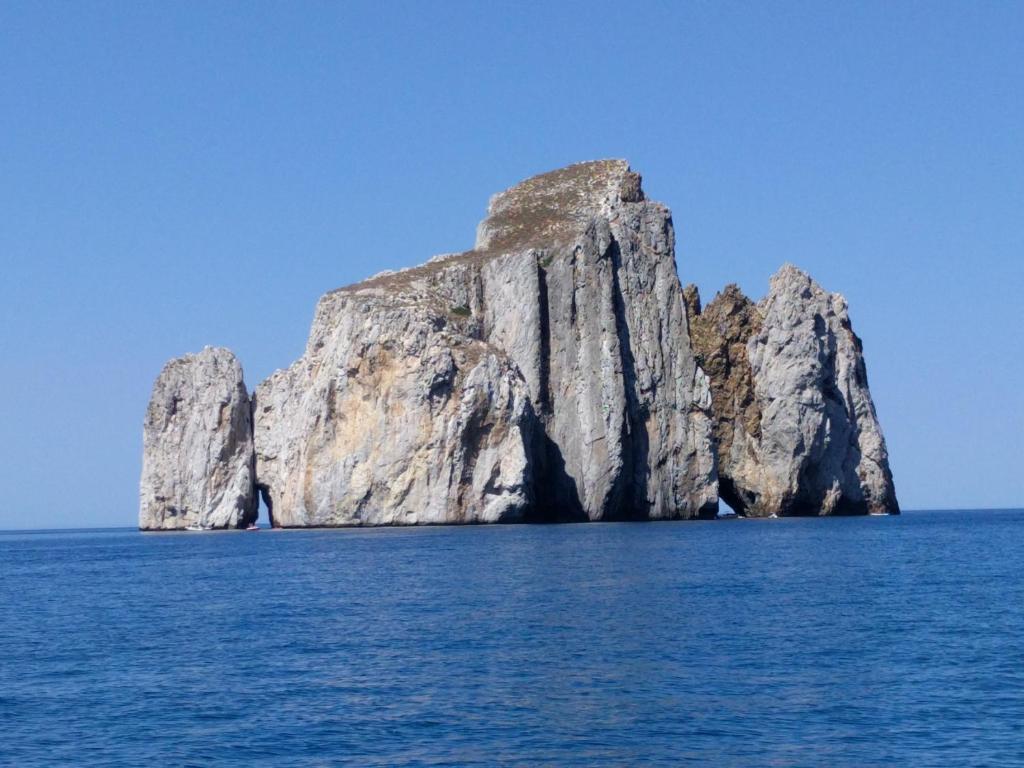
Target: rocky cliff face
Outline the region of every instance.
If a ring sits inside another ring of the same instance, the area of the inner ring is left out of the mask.
[[[469,335],[470,321],[449,298],[434,294],[371,292],[336,292],[321,299],[305,356],[288,370],[279,371],[259,386],[254,396],[258,478],[274,524],[285,527],[433,523],[512,522],[522,519],[532,499],[533,479],[529,458],[533,424],[526,384],[504,353]]]
[[[257,502],[255,493],[250,402],[239,363],[229,350],[208,347],[199,353],[175,359],[167,363],[155,383],[144,423],[144,451],[140,493],[139,527],[146,530],[181,529],[193,524],[219,528],[243,527],[257,518]]]
[[[274,523],[284,526],[689,517],[715,513],[717,493],[707,381],[694,362],[679,282],[675,272],[671,217],[663,206],[644,200],[639,177],[622,161],[604,161],[573,166],[529,180],[493,198],[473,251],[436,258],[422,267],[382,275],[325,296],[320,302],[304,357],[260,386],[255,395],[255,436],[258,482],[272,507]]]
[[[697,355],[711,378],[722,498],[740,513],[754,516],[895,513],[899,512],[884,440],[870,395],[860,341],[852,330],[845,301],[841,295],[827,293],[805,273],[787,264],[772,278],[768,296],[756,306],[734,286],[729,286],[702,312],[695,290],[686,289]]]
[[[320,299],[304,355],[260,384],[249,403],[237,361],[225,350],[209,350],[168,363],[155,387],[146,422],[140,528],[179,528],[194,522],[223,527],[244,525],[255,517],[257,488],[270,508],[272,524],[284,527],[713,517],[720,493],[736,510],[748,515],[835,514],[897,511],[885,448],[867,387],[859,340],[851,330],[844,301],[790,266],[777,273],[767,299],[756,305],[731,286],[702,312],[695,288],[684,294],[676,274],[673,224],[668,208],[645,198],[640,178],[624,161],[582,163],[530,179],[492,198],[473,249],[337,290]]]

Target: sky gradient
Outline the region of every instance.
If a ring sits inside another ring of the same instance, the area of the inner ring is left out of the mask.
[[[898,497],[906,508],[1024,506],[1024,339],[1024,77],[1024,3],[554,3],[9,3],[0,4],[0,437],[1,528],[131,525],[136,521],[142,421],[153,381],[167,359],[215,343],[238,353],[250,387],[301,355],[316,299],[329,289],[469,246],[490,195],[532,174],[590,158],[625,157],[643,174],[648,195],[673,209],[681,279],[698,284],[706,302],[729,281],[759,299],[782,262],[793,262],[848,299],[854,328],[863,339],[871,389],[888,442]]]

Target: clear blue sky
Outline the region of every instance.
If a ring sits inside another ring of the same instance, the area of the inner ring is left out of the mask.
[[[1024,336],[1024,3],[738,3],[84,3],[0,3],[0,486],[0,528],[134,524],[136,517],[142,419],[152,383],[165,359],[212,344],[230,346],[242,359],[250,388],[301,354],[317,297],[333,287],[469,246],[490,195],[529,175],[580,160],[623,156],[644,174],[647,193],[675,211],[681,279],[698,283],[706,299],[730,280],[758,298],[778,265],[791,260],[849,299],[855,328],[864,339],[871,387],[887,438],[899,496],[905,508],[1024,505]]]

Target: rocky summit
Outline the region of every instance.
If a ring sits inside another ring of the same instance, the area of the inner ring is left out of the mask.
[[[146,422],[140,528],[183,528],[194,521],[214,527],[239,527],[254,519],[257,493],[262,495],[276,527],[709,518],[717,515],[719,494],[742,515],[847,514],[897,510],[884,444],[870,398],[860,347],[840,296],[825,293],[802,272],[787,266],[773,279],[770,295],[757,306],[730,287],[702,312],[695,289],[684,294],[678,277],[670,210],[645,198],[640,177],[622,160],[578,164],[535,177],[493,197],[472,251],[436,257],[422,266],[378,275],[320,299],[305,352],[293,365],[272,375],[248,398],[237,363],[227,350],[210,350],[170,362],[156,383]]]

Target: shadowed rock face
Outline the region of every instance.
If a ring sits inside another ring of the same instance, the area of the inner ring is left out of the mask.
[[[436,258],[421,267],[381,275],[325,296],[320,302],[305,355],[293,367],[273,375],[255,394],[255,437],[259,483],[272,505],[275,523],[285,526],[683,517],[713,514],[717,507],[715,460],[711,445],[710,392],[690,349],[687,322],[675,266],[671,216],[663,206],[644,200],[639,178],[622,160],[580,164],[531,179],[493,198],[473,251]]]
[[[140,495],[139,528],[147,530],[182,529],[194,524],[223,528],[243,527],[257,518],[250,404],[240,365],[228,349],[206,347],[201,353],[174,359],[167,363],[155,383],[146,415],[143,434],[144,448]]]
[[[799,269],[786,264],[771,280],[769,295],[756,306],[733,285],[726,288],[702,311],[694,289],[686,289],[698,359],[711,377],[722,498],[740,513],[754,516],[898,513],[898,509],[885,444],[869,392],[860,339],[852,331],[844,298],[838,294],[829,294]]]

